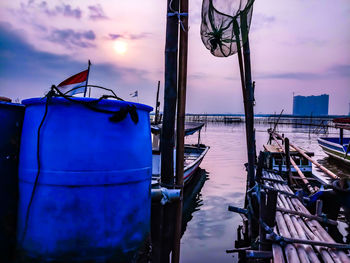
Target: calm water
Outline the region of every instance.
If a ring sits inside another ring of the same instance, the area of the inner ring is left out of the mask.
[[[242,219],[238,214],[226,211],[229,204],[243,208],[245,195],[246,175],[244,164],[247,159],[245,139],[245,128],[244,123],[227,125],[221,124],[209,123],[201,132],[202,142],[211,147],[209,151],[201,165],[202,169],[199,174],[200,182],[196,184],[192,193],[187,193],[187,200],[184,206],[186,210],[186,229],[181,240],[181,262],[185,263],[202,262],[237,262],[237,254],[226,254],[224,250],[234,248],[234,242],[236,238],[236,230]],[[291,142],[315,153],[314,158],[338,174],[350,175],[350,171],[345,168],[340,169],[326,157],[317,143],[317,134],[308,134],[308,128],[294,128],[290,126],[280,126],[277,130],[289,138]],[[256,145],[258,151],[262,150],[268,139],[268,135],[266,131],[270,125],[256,124]],[[186,143],[196,143],[197,136],[193,135],[187,139]],[[337,136],[336,130],[330,130],[330,135]]]

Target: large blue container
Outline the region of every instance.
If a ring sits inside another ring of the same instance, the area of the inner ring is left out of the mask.
[[[150,229],[150,217],[151,197],[150,193],[152,156],[149,113],[153,108],[140,104],[111,100],[102,100],[95,106],[101,109],[115,111],[127,105],[136,105],[139,121],[136,125],[129,116],[120,122],[109,121],[111,114],[96,112],[80,104],[70,102],[63,98],[53,98],[48,107],[48,112],[40,133],[40,158],[41,168],[37,186],[31,207],[25,235],[24,230],[27,210],[38,168],[37,161],[37,142],[38,128],[44,115],[46,99],[35,98],[22,101],[26,106],[21,145],[19,171],[19,189],[20,193],[18,214],[18,247],[24,260],[30,258],[42,261],[74,262],[78,261],[101,262],[127,262],[148,236]],[[73,99],[82,102],[91,102],[95,99],[83,98]]]
[[[0,181],[0,234],[0,262],[13,262],[16,240],[16,224],[17,212],[18,190],[18,162],[20,138],[24,114],[24,105],[5,102],[0,101]]]

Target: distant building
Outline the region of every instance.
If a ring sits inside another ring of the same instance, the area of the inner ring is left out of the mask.
[[[293,115],[304,116],[323,116],[328,115],[329,101],[329,95],[327,94],[323,94],[319,96],[294,96],[293,99]]]

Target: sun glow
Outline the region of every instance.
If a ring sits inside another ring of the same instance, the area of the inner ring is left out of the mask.
[[[125,54],[127,50],[127,43],[123,41],[119,41],[119,40],[114,42],[113,47],[116,52],[117,53],[121,55]]]

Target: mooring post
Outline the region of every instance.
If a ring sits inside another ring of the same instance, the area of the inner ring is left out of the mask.
[[[160,81],[158,81],[157,92],[156,98],[156,102],[155,115],[154,124],[158,124],[159,122],[158,123],[159,119],[159,108],[160,104],[159,99]]]
[[[175,139],[174,137],[175,123],[177,93],[178,45],[178,29],[179,25],[177,16],[175,13],[179,11],[179,0],[167,0],[167,7],[166,39],[165,48],[165,70],[164,93],[163,120],[160,145],[161,157],[161,184],[169,189],[174,187],[174,153]],[[171,252],[173,243],[174,223],[175,212],[173,204],[167,204],[164,206],[163,217],[163,233],[161,253],[161,262],[165,263],[169,262],[169,253]]]
[[[290,152],[289,139],[287,138],[284,139],[285,145],[285,155],[286,167],[288,179],[290,185],[292,185],[292,177],[291,179],[292,175],[291,171],[290,154]]]
[[[255,137],[254,132],[254,108],[253,110],[254,102],[254,95],[252,83],[251,72],[250,54],[249,39],[248,34],[246,41],[243,45],[244,68],[245,70],[245,79],[246,97],[244,98],[246,105],[246,134],[247,140],[248,162],[248,177],[249,187],[253,187],[255,183],[255,171],[254,167],[255,163],[255,158],[256,154],[254,140]]]
[[[172,257],[172,263],[178,263],[180,260],[180,246],[182,223],[183,192],[184,182],[184,148],[185,126],[185,117],[186,95],[187,73],[187,64],[188,42],[188,0],[180,0],[180,13],[185,15],[181,19],[182,24],[180,28],[179,55],[179,80],[178,93],[177,116],[177,130],[176,137],[177,135],[176,154],[176,185],[181,189],[180,198],[175,204],[176,208],[175,230]],[[200,139],[200,132],[199,137]]]

